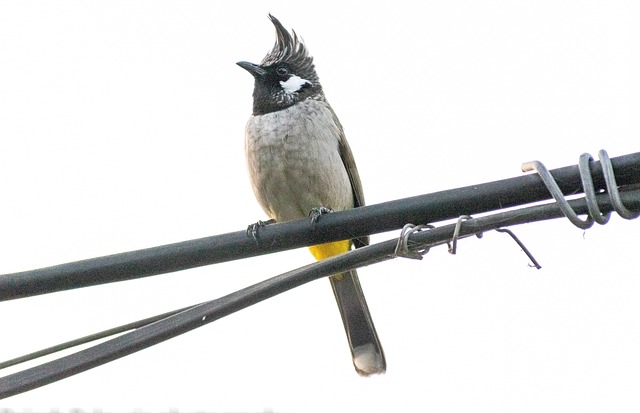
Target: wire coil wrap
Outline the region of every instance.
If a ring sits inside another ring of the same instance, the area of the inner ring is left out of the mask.
[[[596,194],[590,168],[590,164],[593,160],[592,156],[587,153],[583,153],[579,159],[579,167],[580,175],[585,196],[589,211],[586,219],[580,219],[571,207],[551,174],[545,166],[540,161],[533,161],[522,164],[522,172],[536,171],[555,200],[565,216],[576,226],[581,229],[587,229],[591,227],[594,222],[603,225],[607,223],[610,217],[610,212],[606,214],[602,214],[596,202]],[[622,203],[611,162],[606,150],[602,149],[598,154],[602,168],[607,188],[606,192],[609,196],[616,212],[624,219],[634,219],[640,216],[640,213],[630,211]]]

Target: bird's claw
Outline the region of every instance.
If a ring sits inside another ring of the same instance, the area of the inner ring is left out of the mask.
[[[309,212],[309,216],[311,219],[312,223],[316,223],[320,216],[329,213],[334,212],[331,208],[323,207],[325,206],[321,206],[319,207],[314,208]]]
[[[257,241],[259,228],[260,228],[265,226],[276,222],[275,219],[271,219],[266,221],[259,220],[255,223],[249,225],[247,228],[246,232],[247,236],[251,236],[253,239]]]

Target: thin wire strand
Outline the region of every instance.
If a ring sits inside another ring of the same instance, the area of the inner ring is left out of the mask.
[[[497,232],[506,233],[511,236],[512,239],[519,245],[522,250],[528,257],[531,261],[533,265],[536,269],[540,269],[542,268],[535,258],[533,256],[526,247],[512,231],[508,229],[504,228],[498,228],[494,230]]]
[[[142,327],[171,316],[183,311],[194,306],[189,306],[140,320],[135,321],[127,324],[109,329],[96,333],[72,340],[53,346],[9,360],[0,363],[0,370],[29,361],[88,343],[116,335]]]

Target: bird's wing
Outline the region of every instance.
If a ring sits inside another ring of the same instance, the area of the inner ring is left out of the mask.
[[[340,155],[349,177],[352,189],[354,201],[354,207],[359,207],[365,205],[364,195],[362,185],[356,164],[352,152],[348,143],[342,126],[334,111],[331,109],[332,114],[335,122],[338,126],[340,131],[340,135],[338,141]],[[354,239],[354,245],[358,248],[369,244],[369,236]]]

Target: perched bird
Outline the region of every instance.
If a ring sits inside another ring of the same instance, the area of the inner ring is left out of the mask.
[[[256,198],[270,219],[280,222],[314,216],[329,211],[338,211],[364,205],[363,191],[357,168],[341,124],[325,97],[311,57],[306,47],[293,30],[291,35],[274,16],[268,15],[276,30],[276,43],[259,65],[243,61],[236,63],[254,76],[253,112],[246,126],[245,143],[246,157],[250,178]],[[331,276],[330,280],[345,328],[356,370],[360,375],[383,374],[386,368],[385,358],[355,270]],[[357,247],[368,245],[368,237],[313,246],[309,248],[316,259],[321,260],[350,250],[352,243]]]

